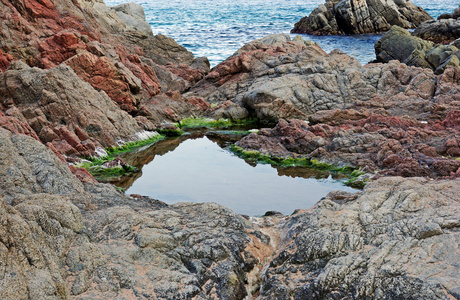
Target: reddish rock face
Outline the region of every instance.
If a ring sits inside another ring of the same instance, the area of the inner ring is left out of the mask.
[[[168,65],[161,68],[161,79],[169,78],[173,81],[180,81],[184,88],[188,88],[205,75],[206,58],[195,61],[192,54],[171,39],[163,36],[155,36],[147,30],[139,31],[122,21],[114,10],[107,7],[99,0],[76,1],[72,0],[2,0],[0,4],[0,12],[2,44],[0,48],[0,66],[2,82],[0,87],[1,115],[0,125],[14,132],[30,135],[48,145],[57,153],[68,155],[91,155],[97,147],[104,147],[115,144],[118,139],[132,140],[141,129],[152,130],[156,127],[152,122],[161,122],[165,120],[177,120],[190,115],[190,111],[201,112],[206,109],[205,102],[192,99],[189,103],[185,98],[167,96],[157,97],[161,92],[160,82],[155,70],[160,68],[155,61]],[[136,120],[132,117],[137,115],[140,107],[147,118]],[[29,66],[47,70],[42,72],[34,68],[26,68],[24,62]],[[123,13],[129,14],[129,5]],[[71,72],[63,66],[71,67]],[[14,64],[18,59],[23,62]]]
[[[283,157],[290,156],[304,156],[321,160],[331,164],[340,165],[344,164],[364,168],[369,171],[375,171],[380,174],[410,177],[418,176],[441,177],[458,177],[460,166],[460,160],[445,157],[459,157],[460,133],[458,129],[441,127],[434,123],[430,124],[423,124],[414,120],[397,117],[389,117],[373,114],[365,119],[366,112],[344,113],[354,117],[350,119],[344,119],[327,124],[321,123],[311,126],[304,121],[296,120],[286,121],[281,119],[274,128],[260,130],[258,134],[251,134],[236,144],[248,150],[256,150],[266,154]],[[318,121],[325,116],[327,112],[319,112],[311,117]],[[363,116],[363,120],[353,120],[359,113]]]

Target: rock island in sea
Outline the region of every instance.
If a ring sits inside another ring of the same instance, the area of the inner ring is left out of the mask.
[[[457,65],[442,62],[449,57],[438,51],[440,64],[430,67],[395,60],[361,65],[357,60],[337,50],[327,54],[316,44],[286,35],[273,35],[251,42],[210,71],[207,58],[197,58],[170,38],[152,33],[140,5],[130,4],[109,8],[101,0],[41,0],[15,1],[5,0],[0,3],[1,32],[0,69],[0,299],[243,299],[247,297],[266,299],[460,299],[460,159],[460,71]],[[84,169],[74,165],[84,157],[90,157],[126,143],[154,137],[156,130],[174,129],[166,125],[192,116],[239,119],[252,117],[272,127],[247,136],[235,145],[244,151],[257,152],[275,159],[302,158],[328,165],[359,168],[370,178],[363,190],[357,193],[333,192],[309,209],[297,210],[291,217],[273,213],[260,218],[243,216],[215,203],[180,203],[171,205],[139,195],[126,195],[110,185],[99,183]],[[423,48],[427,62],[436,61],[430,48]],[[390,39],[388,35],[378,42],[382,45]]]

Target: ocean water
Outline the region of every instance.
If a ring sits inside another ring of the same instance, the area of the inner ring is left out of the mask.
[[[300,1],[296,0],[171,0],[167,1],[151,0],[105,0],[106,5],[113,6],[128,2],[134,2],[140,4],[144,7],[147,22],[151,25],[154,34],[163,34],[173,38],[196,56],[206,56],[214,66],[233,54],[238,48],[251,41],[272,33],[289,33],[295,22],[308,14],[320,4],[325,0]],[[337,48],[355,57],[363,64],[375,59],[373,45],[380,35],[337,36],[319,37],[304,35],[304,39],[310,39],[317,42],[327,53]],[[415,4],[424,8],[434,19],[443,13],[449,13],[459,6],[459,2],[451,0],[414,0]]]

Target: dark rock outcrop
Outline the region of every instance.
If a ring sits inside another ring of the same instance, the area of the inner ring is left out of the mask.
[[[388,62],[391,60],[398,60],[410,66],[414,66],[433,69],[437,75],[441,73],[449,66],[460,67],[460,52],[458,48],[452,45],[441,45],[413,36],[406,30],[397,26],[393,26],[390,31],[385,34],[381,39],[376,42],[375,46],[376,60],[379,62]]]
[[[307,17],[305,17],[295,24],[294,28],[290,33],[302,33],[318,35],[331,35],[352,34],[375,33],[384,32],[390,29],[391,25],[397,25],[406,28],[414,28],[424,21],[432,19],[431,16],[420,7],[415,6],[411,1],[402,0],[395,1],[391,0],[387,1],[353,0],[327,0],[325,4],[322,4],[317,8]]]
[[[442,19],[435,21],[436,20],[431,20],[424,22],[417,27],[412,34],[412,35],[416,36],[425,40],[431,41],[438,44],[447,44],[451,43],[460,37],[460,20],[454,19]]]

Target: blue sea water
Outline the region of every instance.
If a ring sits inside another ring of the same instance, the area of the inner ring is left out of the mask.
[[[147,22],[151,25],[154,34],[162,34],[172,37],[196,56],[207,56],[213,67],[232,54],[239,48],[248,42],[272,33],[289,33],[295,23],[310,12],[325,0],[273,0],[269,1],[263,0],[170,0],[166,1],[154,0],[105,0],[106,5],[113,6],[128,2],[134,2],[140,4],[144,7]],[[327,53],[337,48],[359,59],[363,65],[375,58],[373,46],[380,35],[335,36],[319,37],[306,35],[303,37],[317,42]],[[413,0],[415,4],[424,8],[434,19],[443,13],[450,13],[459,5],[457,0]]]

